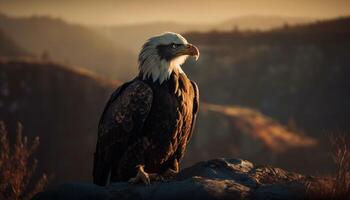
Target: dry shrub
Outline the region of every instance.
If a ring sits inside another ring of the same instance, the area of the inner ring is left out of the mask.
[[[37,166],[37,160],[31,158],[33,154],[37,148],[39,144],[39,139],[37,136],[30,145],[27,138],[22,136],[22,125],[18,122],[17,131],[17,137],[14,145],[11,145],[7,136],[7,131],[5,126],[3,122],[0,122],[0,199],[30,199],[37,193],[43,190],[48,182],[48,178],[46,174],[43,174],[36,183],[32,182],[32,176]]]
[[[309,200],[318,199],[334,199],[332,194],[334,182],[334,178],[332,177],[321,177],[323,178],[317,177],[309,177],[307,181],[306,182],[306,198],[304,199],[311,199]]]
[[[308,187],[307,195],[307,199],[328,199],[335,200],[350,199],[350,140],[349,136],[341,135],[333,135],[330,137],[330,141],[332,148],[332,157],[337,167],[335,177],[331,177],[317,178],[318,179],[307,183],[307,189]]]
[[[350,138],[344,135],[339,135],[337,136],[332,136],[330,139],[332,146],[333,151],[332,154],[333,159],[337,167],[337,171],[334,184],[333,187],[332,196],[336,199],[341,199],[350,198]]]

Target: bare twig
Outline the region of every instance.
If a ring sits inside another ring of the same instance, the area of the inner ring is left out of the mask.
[[[46,174],[43,174],[36,184],[35,183],[33,189],[27,188],[32,180],[32,177],[37,165],[37,161],[35,159],[31,162],[31,157],[37,148],[39,144],[39,138],[35,138],[33,142],[29,145],[27,137],[23,137],[22,134],[23,129],[22,125],[18,122],[17,131],[17,136],[15,144],[11,146],[7,136],[7,131],[5,126],[3,122],[0,122],[0,199],[30,199],[37,193],[43,190],[46,185],[47,185],[48,181]]]

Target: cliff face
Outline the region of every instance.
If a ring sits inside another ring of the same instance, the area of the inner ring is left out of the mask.
[[[305,199],[309,186],[317,183],[320,179],[311,177],[307,177],[296,173],[286,171],[282,169],[264,166],[254,166],[251,162],[239,159],[226,159],[222,158],[198,163],[181,171],[174,180],[159,182],[153,182],[150,186],[138,185],[132,185],[123,182],[113,183],[105,187],[100,187],[93,184],[85,183],[68,183],[39,194],[34,198],[35,200],[60,199],[153,199],[232,199]]]
[[[35,156],[39,161],[39,167],[38,172],[46,172],[50,174],[54,173],[54,178],[50,184],[58,183],[69,180],[87,180],[91,177],[92,157],[96,140],[97,128],[97,124],[104,105],[112,91],[117,87],[118,83],[114,82],[106,81],[86,71],[71,69],[67,67],[47,62],[27,61],[23,60],[11,61],[2,60],[0,63],[0,120],[4,120],[8,128],[10,133],[14,133],[13,129],[17,121],[22,122],[24,129],[24,134],[32,138],[35,136],[40,136],[40,143],[38,152]],[[9,135],[12,138],[16,137]]]

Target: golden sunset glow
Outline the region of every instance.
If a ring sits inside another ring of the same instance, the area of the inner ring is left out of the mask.
[[[116,24],[139,23],[157,21],[172,21],[186,23],[213,23],[231,18],[250,15],[299,17],[316,19],[331,18],[350,14],[350,1],[346,0],[311,0],[307,1],[301,0],[295,0],[291,1],[283,0],[269,0],[265,1],[255,0],[231,0],[212,1],[208,0],[204,1],[196,0],[192,1],[178,0],[155,0],[151,1],[145,0],[116,1],[108,0],[104,1],[90,0],[76,0],[72,1],[66,0],[59,1],[49,0],[45,1],[41,0],[28,0],[24,1],[18,0],[0,0],[0,11],[6,14],[23,16],[34,15],[50,15],[55,17],[59,17],[72,22],[87,24],[106,25]]]

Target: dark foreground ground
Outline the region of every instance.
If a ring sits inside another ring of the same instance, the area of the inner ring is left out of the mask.
[[[86,199],[106,200],[115,199],[303,199],[308,198],[310,192],[322,179],[286,171],[282,169],[265,166],[254,166],[251,162],[239,159],[228,159],[222,158],[198,163],[181,171],[175,179],[167,182],[153,182],[150,186],[138,185],[132,185],[123,182],[115,183],[105,187],[101,187],[90,183],[75,182],[63,184],[53,189],[38,194],[34,199],[37,200]]]

